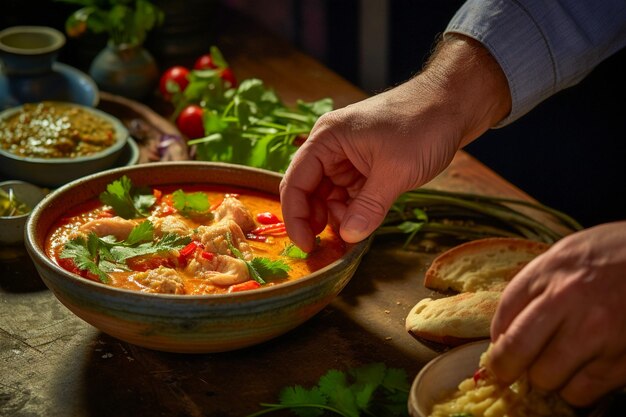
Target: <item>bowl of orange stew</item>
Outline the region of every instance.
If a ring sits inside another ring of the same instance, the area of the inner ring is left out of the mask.
[[[348,283],[369,245],[369,240],[354,245],[344,243],[331,225],[319,234],[315,249],[306,255],[289,241],[282,219],[278,191],[281,174],[230,164],[187,161],[148,164],[117,168],[81,178],[50,193],[32,212],[26,226],[26,247],[43,281],[61,302],[76,315],[105,333],[130,343],[161,351],[200,353],[228,351],[253,345],[275,338],[303,323],[325,307]]]

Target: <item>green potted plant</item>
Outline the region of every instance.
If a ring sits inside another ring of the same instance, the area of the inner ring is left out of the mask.
[[[164,14],[161,9],[149,0],[57,0],[63,2],[83,6],[72,13],[66,21],[66,33],[71,37],[78,37],[89,31],[95,33],[106,33],[108,37],[108,44],[94,59],[89,70],[91,76],[102,90],[136,99],[144,98],[153,89],[158,78],[158,69],[154,58],[143,45],[149,31],[163,22]]]

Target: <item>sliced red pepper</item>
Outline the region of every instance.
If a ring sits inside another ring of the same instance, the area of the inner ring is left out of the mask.
[[[214,256],[215,256],[214,253],[208,251],[202,250],[201,254],[200,254],[202,258],[209,260],[213,260]]]
[[[162,191],[158,189],[154,188],[156,189],[153,189],[153,195],[157,200],[157,201],[161,199],[162,195]]]
[[[252,230],[250,233],[257,235],[262,235],[267,234],[271,231],[286,230],[285,224],[282,222],[281,222],[269,225],[260,226]]]
[[[243,291],[252,290],[260,287],[262,285],[257,282],[258,281],[253,280],[249,280],[242,283],[231,285],[228,289],[228,293],[238,292]]]
[[[485,378],[487,374],[486,368],[484,367],[479,367],[475,372],[473,376],[474,383],[477,384],[479,380],[481,380]]]
[[[274,214],[270,212],[261,212],[256,215],[256,219],[260,224],[267,225],[279,223],[281,222],[279,218]]]

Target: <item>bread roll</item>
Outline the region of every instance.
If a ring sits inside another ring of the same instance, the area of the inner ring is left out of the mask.
[[[472,292],[483,290],[502,290],[511,279],[529,262],[549,248],[548,244],[517,238],[486,238],[465,243],[455,247],[441,254],[432,262],[425,275],[424,285],[428,288],[441,291]]]
[[[419,340],[423,342],[424,340],[449,346],[454,346],[474,340],[489,338],[491,321],[495,313],[501,292],[497,291],[480,291],[463,293],[439,299],[426,298],[417,303],[408,314],[405,324],[408,332]]]

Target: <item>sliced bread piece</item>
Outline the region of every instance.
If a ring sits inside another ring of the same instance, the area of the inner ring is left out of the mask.
[[[408,314],[405,324],[408,332],[420,341],[429,341],[450,346],[456,346],[474,340],[489,338],[491,321],[495,313],[501,293],[497,291],[479,291],[475,292],[461,293],[456,295],[438,299],[426,298],[417,303]]]
[[[424,285],[428,288],[441,291],[472,292],[483,290],[502,290],[511,279],[528,263],[549,248],[549,244],[518,238],[486,238],[468,242],[452,248],[435,258],[425,274]]]

